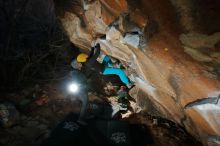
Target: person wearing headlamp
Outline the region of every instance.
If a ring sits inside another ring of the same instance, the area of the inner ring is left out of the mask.
[[[69,93],[70,94],[76,98],[81,101],[81,106],[80,113],[79,117],[78,122],[84,125],[85,125],[85,117],[88,105],[88,85],[86,76],[83,73],[78,70],[75,69],[71,71],[71,81],[69,83],[67,88]]]

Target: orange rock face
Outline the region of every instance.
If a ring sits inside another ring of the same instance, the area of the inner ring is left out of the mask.
[[[132,21],[136,23],[140,28],[143,28],[148,24],[147,20],[148,19],[144,17],[139,9],[135,9],[135,11],[132,11],[130,15]]]
[[[178,13],[175,8],[181,3],[181,0],[169,2],[161,0],[138,0],[136,6],[130,5],[129,7],[126,0],[98,0],[89,4],[84,16],[87,21],[86,27],[82,27],[80,21],[83,21],[74,14],[67,12],[61,20],[66,31],[71,41],[77,46],[83,49],[89,49],[95,42],[100,44],[103,52],[123,62],[129,72],[129,69],[132,73],[128,75],[131,80],[135,82],[137,88],[136,92],[142,91],[146,93],[147,97],[155,106],[162,116],[178,123],[185,127],[189,133],[193,135],[205,145],[219,144],[220,126],[220,79],[220,68],[219,59],[218,44],[220,40],[218,32],[211,35],[196,33],[183,34],[183,30],[189,29],[193,29],[195,25],[187,24],[186,29],[182,29],[183,25],[176,20]],[[124,19],[128,25],[130,33],[120,29],[122,25],[120,19]],[[147,37],[147,43],[145,48],[139,47],[142,42],[141,39],[146,34],[153,34]],[[184,8],[191,9],[188,2],[183,2],[184,7],[180,9],[184,12]],[[126,33],[130,34],[129,45],[125,39]],[[98,36],[106,34],[106,39],[99,39]],[[126,12],[129,17],[122,16]],[[134,44],[140,43],[137,48]],[[180,22],[185,20],[185,18],[181,18]],[[184,17],[184,13],[182,13],[181,17]],[[136,97],[137,101],[140,98]],[[190,19],[194,18],[190,16]],[[211,52],[205,50],[211,50]]]
[[[127,1],[125,0],[115,1],[117,0],[100,0],[100,1],[102,5],[102,17],[104,22],[108,25],[110,24],[118,17],[124,12],[127,11],[128,7],[127,9]]]
[[[120,16],[122,12],[124,12],[128,9],[127,5],[127,1],[125,0],[119,0],[121,1],[115,0],[100,0],[100,1],[104,8],[105,7],[109,12],[110,13],[116,17]]]

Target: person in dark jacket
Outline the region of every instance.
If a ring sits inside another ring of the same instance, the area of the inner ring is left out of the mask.
[[[88,68],[94,71],[104,75],[115,75],[119,76],[120,80],[128,87],[132,86],[124,70],[122,69],[113,67],[112,64],[111,60],[109,56],[105,55],[100,56],[100,44],[96,44],[96,46],[91,48],[91,51],[89,55],[88,55],[84,53],[80,53],[77,57],[78,58],[71,63],[71,64],[73,68],[81,70],[83,64],[84,66],[84,67]],[[102,58],[102,63],[100,63],[97,61],[98,57]]]
[[[81,101],[81,106],[80,113],[79,117],[78,122],[82,124],[85,124],[85,116],[88,106],[88,94],[87,79],[85,75],[81,72],[78,70],[75,69],[71,71],[71,84],[77,84],[77,87],[80,89],[74,93],[74,97],[75,97],[79,100]]]

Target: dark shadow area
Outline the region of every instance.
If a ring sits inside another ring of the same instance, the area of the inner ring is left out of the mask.
[[[75,53],[77,55],[77,48],[71,44],[69,40],[61,28],[59,22],[56,17],[55,13],[55,9],[54,2],[51,0],[0,0],[0,63],[0,81],[1,79],[0,91],[2,94],[16,91],[21,89],[26,86],[33,85],[37,83],[41,83],[50,82],[62,78],[69,70],[69,65],[71,58],[73,58]]]
[[[121,121],[114,119],[103,119],[97,118],[91,119],[87,121],[88,125],[82,125],[77,122],[78,115],[74,113],[70,113],[53,131],[48,139],[43,142],[42,146],[69,146],[76,145],[74,146],[93,145],[118,146],[129,146],[134,145],[145,146],[149,144],[153,144],[153,141],[148,131],[149,131],[146,125],[138,124],[130,124],[125,121]],[[107,112],[106,115],[107,117]]]
[[[220,31],[220,17],[219,13],[220,1],[218,0],[207,1],[201,0],[194,0],[193,3],[195,8],[194,12],[194,16],[195,22],[197,25],[197,29],[202,33],[208,34],[212,34]]]

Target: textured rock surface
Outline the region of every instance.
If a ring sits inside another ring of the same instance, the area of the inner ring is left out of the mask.
[[[156,114],[172,120],[184,126],[189,132],[206,145],[219,145],[220,125],[220,117],[219,116],[220,106],[218,101],[210,103],[209,100],[201,101],[208,98],[219,98],[220,90],[220,85],[219,76],[220,72],[219,57],[219,34],[218,32],[207,35],[200,32],[210,32],[214,30],[219,31],[216,26],[218,24],[213,24],[213,28],[206,28],[202,23],[202,27],[197,27],[198,21],[194,16],[194,10],[204,8],[208,9],[210,5],[214,7],[213,10],[218,6],[216,1],[206,6],[201,4],[195,7],[192,2],[179,0],[167,2],[160,0],[151,1],[139,0],[135,2],[123,0],[119,1],[115,0],[98,0],[89,4],[87,9],[84,14],[84,19],[79,19],[77,15],[67,11],[61,19],[62,23],[71,41],[77,46],[83,49],[89,49],[95,41],[100,43],[102,51],[111,56],[121,60],[126,67],[127,71],[133,73],[128,75],[135,83],[137,88],[135,93],[137,102],[141,103],[140,106],[152,113],[155,108],[157,110]],[[125,34],[133,32],[141,37],[145,35],[147,40],[145,48],[138,48],[129,44],[124,41]],[[144,103],[145,99],[153,104],[153,108]],[[106,33],[106,40],[98,37]],[[82,21],[87,22],[85,27],[82,26]],[[180,15],[180,20],[175,19]],[[216,16],[214,12],[210,16]]]

